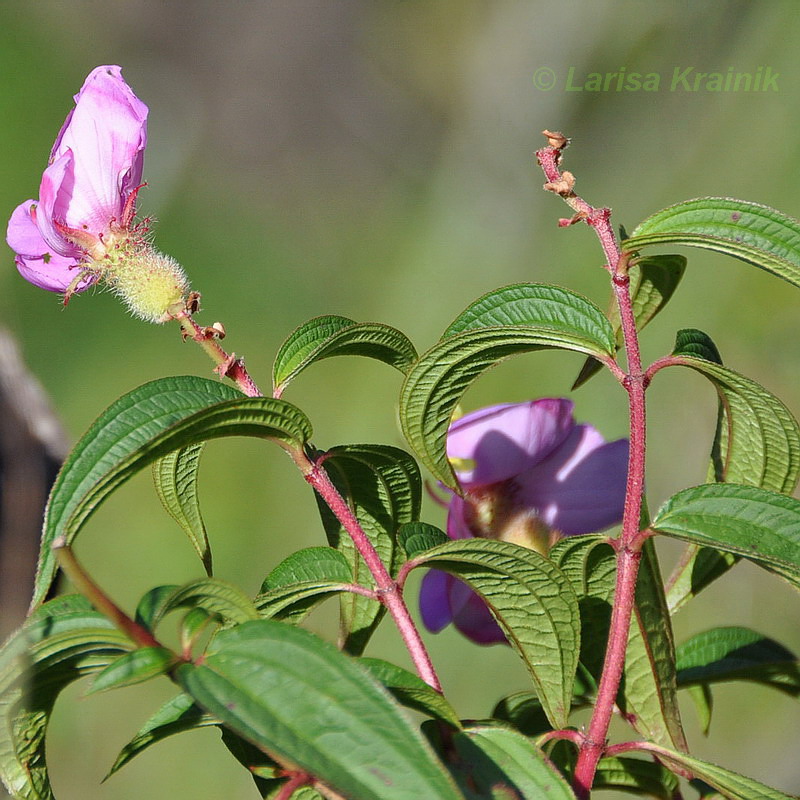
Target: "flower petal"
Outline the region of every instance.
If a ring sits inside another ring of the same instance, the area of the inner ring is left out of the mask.
[[[545,460],[516,478],[514,482],[518,489],[517,502],[535,509],[543,521],[565,535],[572,535],[599,531],[619,522],[623,514],[626,484],[628,452],[628,439],[621,439],[607,444],[596,429],[589,425],[578,425],[559,447]]]
[[[452,622],[461,633],[471,640],[479,644],[506,643],[506,638],[482,598],[456,577],[440,570],[430,569],[423,578],[420,591],[420,610],[423,622],[430,631],[437,633]]]
[[[447,453],[449,458],[466,462],[466,467],[456,464],[456,474],[462,486],[467,489],[506,480],[532,467],[545,458],[563,442],[575,425],[572,414],[573,404],[569,399],[545,398],[524,403],[496,405],[471,413],[457,420],[450,426],[447,437]]]
[[[75,259],[65,257],[53,251],[45,241],[33,217],[36,201],[28,200],[17,207],[9,220],[7,232],[7,242],[17,255],[15,261],[20,272],[25,279],[37,286],[50,291],[65,292],[77,275]],[[79,287],[78,291],[88,287],[93,282],[89,279]]]
[[[147,106],[138,99],[122,77],[119,66],[101,66],[92,71],[75,99],[76,105],[60,132],[51,154],[51,164],[71,150],[72,158],[52,207],[52,217],[72,228],[83,229],[98,236],[105,232],[112,218],[120,221],[127,196],[141,181],[146,134]]]
[[[507,643],[507,639],[486,605],[482,598],[459,580],[455,579],[451,589],[451,607],[456,609],[453,614],[453,624],[461,633],[475,643],[483,645],[502,643]]]
[[[457,495],[454,495],[451,500],[449,506],[447,522],[447,534],[452,539],[458,539],[473,538],[474,535],[467,524],[465,514],[467,505],[464,499]]]
[[[452,622],[452,612],[450,608],[449,593],[449,582],[454,579],[448,573],[431,568],[423,577],[420,588],[419,603],[421,617],[424,624],[431,632],[437,633]]]

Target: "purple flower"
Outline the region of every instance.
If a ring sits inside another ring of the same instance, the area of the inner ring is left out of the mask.
[[[448,504],[447,534],[452,538],[484,537],[513,542],[546,553],[559,537],[596,532],[621,521],[626,487],[628,439],[607,443],[593,426],[575,423],[572,402],[566,399],[542,399],[524,403],[496,405],[473,412],[455,421],[448,431],[447,452],[463,491],[463,496],[453,495]],[[423,623],[436,633],[452,622],[460,632],[480,645],[507,641],[482,599],[455,577],[434,569],[424,576],[419,599]]]
[[[127,244],[135,211],[135,197],[141,182],[146,135],[147,106],[138,99],[122,77],[120,66],[101,66],[91,72],[75,99],[75,108],[70,112],[57,137],[41,181],[38,201],[28,200],[16,208],[8,224],[7,241],[16,254],[16,264],[23,277],[40,288],[69,294],[85,289],[99,277],[105,261],[115,258],[115,252]]]

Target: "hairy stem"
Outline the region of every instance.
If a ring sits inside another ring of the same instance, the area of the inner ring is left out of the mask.
[[[642,547],[646,537],[640,530],[640,516],[643,494],[646,446],[645,375],[642,368],[638,337],[631,299],[627,256],[621,253],[611,225],[609,208],[595,209],[574,193],[575,178],[569,173],[560,171],[561,153],[569,141],[560,134],[545,132],[550,145],[536,152],[547,181],[544,188],[559,194],[576,213],[572,219],[559,221],[562,226],[584,221],[595,231],[603,250],[619,312],[627,359],[627,371],[618,376],[629,397],[630,437],[627,484],[621,535],[613,542],[617,555],[617,575],[608,642],[594,710],[589,726],[581,741],[572,786],[580,800],[589,797],[598,762],[607,750],[607,736],[623,672]]]

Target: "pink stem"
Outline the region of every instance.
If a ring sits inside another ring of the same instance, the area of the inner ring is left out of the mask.
[[[391,576],[351,510],[319,463],[313,464],[302,451],[285,448],[308,482],[316,490],[351,537],[359,553],[365,562],[378,588],[373,592],[354,586],[351,591],[373,597],[385,606],[393,618],[421,678],[439,693],[442,688],[428,653],[403,598],[401,590]],[[247,372],[243,360],[227,353],[218,343],[219,328],[202,328],[194,321],[192,314],[199,300],[199,295],[192,299],[195,307],[176,310],[174,317],[180,323],[185,336],[200,344],[217,365],[216,372],[235,381],[244,394],[252,397],[263,395]]]
[[[612,229],[609,209],[595,209],[575,194],[573,175],[559,170],[561,152],[568,142],[564,136],[545,132],[551,145],[538,151],[537,156],[548,182],[544,188],[559,194],[577,213],[567,224],[583,220],[595,231],[605,254],[619,311],[627,358],[627,370],[621,381],[629,396],[630,436],[627,483],[621,535],[613,544],[617,552],[617,576],[608,641],[602,674],[592,717],[587,731],[582,740],[573,778],[573,787],[580,800],[589,797],[598,762],[606,751],[608,732],[623,672],[642,546],[646,536],[641,533],[639,525],[643,492],[646,448],[645,375],[642,368],[638,337],[631,300],[627,258],[621,253]]]
[[[392,616],[420,677],[437,691],[441,692],[442,688],[428,653],[397,584],[393,579],[347,503],[338,491],[322,468],[308,460],[303,454],[297,454],[294,458],[303,473],[305,480],[316,490],[351,537],[356,548],[366,564],[376,583],[376,599],[384,605]]]

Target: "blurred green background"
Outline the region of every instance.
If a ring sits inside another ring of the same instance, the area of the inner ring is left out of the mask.
[[[157,246],[182,262],[203,298],[202,323],[224,322],[230,349],[244,356],[255,379],[268,386],[272,358],[284,336],[309,317],[329,313],[396,324],[425,350],[464,306],[491,288],[517,281],[552,282],[576,289],[605,307],[608,288],[600,251],[588,228],[557,229],[568,208],[541,190],[542,178],[532,157],[546,127],[573,137],[565,162],[589,203],[613,206],[615,222],[631,229],[648,214],[674,202],[702,195],[726,195],[757,201],[800,216],[798,125],[800,118],[800,18],[795,1],[646,2],[599,0],[553,3],[510,0],[200,2],[41,0],[0,3],[0,216],[37,193],[40,173],[73,96],[93,66],[116,62],[151,112],[141,212],[157,217]],[[86,293],[63,312],[57,298],[22,281],[8,251],[0,278],[0,313],[53,400],[73,441],[117,396],[154,377],[186,373],[210,375],[210,364],[172,328],[151,327],[127,317],[113,296]],[[166,682],[83,699],[84,686],[73,687],[58,705],[49,743],[53,782],[59,800],[158,798],[254,798],[257,792],[209,730],[181,735],[146,753],[103,785],[99,784],[119,749],[172,689]],[[741,263],[695,251],[677,297],[644,336],[644,355],[652,360],[669,350],[678,327],[701,327],[715,339],[727,364],[766,385],[800,414],[798,295],[789,285]],[[201,492],[219,575],[255,592],[271,567],[296,548],[324,541],[312,498],[287,459],[259,441],[212,442],[205,457]],[[147,474],[125,486],[96,514],[79,540],[78,553],[101,584],[129,609],[150,586],[188,580],[201,572],[190,546],[160,508]],[[739,684],[720,689],[710,738],[701,737],[690,705],[684,715],[694,753],[789,791],[800,792],[798,704],[765,689]],[[403,443],[396,421],[397,372],[364,359],[334,359],[304,374],[285,395],[311,415],[318,447],[351,442]],[[662,372],[650,391],[651,437],[648,485],[651,508],[678,488],[703,481],[716,404],[713,390],[699,375]],[[678,640],[714,624],[749,625],[800,651],[800,603],[781,582],[743,564],[675,619]],[[449,694],[465,717],[483,717],[503,693],[526,688],[525,676],[506,647],[480,649],[448,631],[427,638]],[[567,393],[582,359],[572,355],[538,354],[510,361],[481,379],[467,397],[465,407]],[[609,439],[626,435],[625,395],[602,375],[574,394],[579,419],[592,421]],[[755,72],[762,66],[778,74],[775,92],[669,91],[674,70]],[[593,72],[658,73],[659,92],[569,91],[569,67],[578,86]],[[388,622],[369,653],[408,662]],[[553,88],[538,90],[533,79],[542,66],[552,70]],[[431,505],[426,518],[442,525],[442,513]],[[661,549],[667,566],[677,552],[669,543]],[[329,610],[311,621],[321,630]]]

